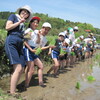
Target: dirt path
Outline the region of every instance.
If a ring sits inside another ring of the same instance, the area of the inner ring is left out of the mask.
[[[79,64],[75,64],[73,68],[66,68],[61,72],[64,72],[59,74],[58,78],[48,77],[46,75],[47,70],[51,67],[45,65],[44,70],[44,80],[47,85],[45,88],[38,86],[38,79],[37,74],[36,72],[33,76],[30,86],[26,91],[21,92],[21,96],[27,100],[100,100],[100,78],[99,80],[100,74],[100,65],[99,67],[96,71],[98,72],[94,72],[92,71],[94,70],[89,67],[94,64],[93,59],[89,58],[91,59],[88,59],[84,62],[79,62]],[[86,79],[87,79],[87,76],[93,74],[93,72],[97,79],[93,82],[92,83],[88,83]],[[80,82],[81,86],[80,89],[76,89],[75,87],[77,82]],[[21,83],[23,84],[24,76],[24,74],[20,82]],[[100,52],[100,51],[98,52],[99,54]],[[100,59],[99,60],[100,62]]]

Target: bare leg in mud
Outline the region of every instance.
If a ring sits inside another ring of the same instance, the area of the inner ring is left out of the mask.
[[[57,58],[53,58],[54,63],[54,67],[53,65],[49,70],[48,72],[47,70],[47,74],[49,74],[53,71],[54,71],[54,75],[57,75],[57,72],[59,68],[59,60],[58,62]]]
[[[28,67],[26,73],[25,87],[28,87],[31,79],[34,72],[34,64],[38,66],[39,69],[38,70],[39,84],[40,86],[44,85],[43,82],[43,65],[41,61],[40,62],[39,58],[38,58],[33,61],[29,61],[28,63]]]
[[[28,60],[27,65],[25,72],[25,86],[26,88],[30,86],[29,85],[31,79],[34,72],[34,62],[33,61],[29,61]]]
[[[21,65],[22,64],[15,64],[14,66],[13,64],[14,71],[11,77],[10,89],[10,93],[13,94],[15,93],[17,84],[19,80],[22,73],[23,69]]]
[[[69,56],[66,60],[66,67],[69,67],[70,65],[70,60]]]
[[[86,51],[85,54],[85,59],[89,58],[90,54],[89,51]]]
[[[44,85],[43,78],[43,64],[39,58],[38,58],[34,60],[35,65],[37,65],[39,69],[38,70],[38,75],[39,81],[39,85],[42,86]]]

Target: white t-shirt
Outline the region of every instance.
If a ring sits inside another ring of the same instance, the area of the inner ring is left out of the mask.
[[[85,38],[84,40],[86,45],[89,41],[93,41],[94,40],[90,38]]]
[[[45,36],[41,35],[40,36],[40,40],[41,38],[39,46],[42,47],[43,47],[47,44],[47,40]]]
[[[73,43],[74,46],[76,46],[76,44],[80,44],[81,40],[80,39],[79,37],[75,39]],[[80,42],[78,42],[79,40]]]
[[[72,44],[75,40],[75,35],[73,31],[70,35],[69,33],[69,38],[72,42]]]
[[[74,43],[76,44],[78,41],[79,39],[80,41],[79,37],[75,39]]]
[[[28,44],[31,46],[36,47],[34,48],[40,47],[44,47],[46,45],[47,41],[46,37],[42,35],[40,35],[40,43],[38,43],[40,44],[36,43],[38,38],[38,35],[37,35],[39,31],[40,30],[34,30],[34,31],[30,28],[29,28],[25,31],[25,35],[26,34],[31,31],[32,33],[31,34],[31,38],[32,39],[28,40]]]

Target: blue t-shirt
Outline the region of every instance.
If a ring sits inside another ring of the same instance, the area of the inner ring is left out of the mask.
[[[9,31],[8,30],[8,35],[16,35],[20,37],[23,37],[24,29],[24,24],[22,23],[13,29]],[[19,20],[19,19],[15,14],[11,14],[8,19],[9,20],[13,22],[14,23],[18,22]]]

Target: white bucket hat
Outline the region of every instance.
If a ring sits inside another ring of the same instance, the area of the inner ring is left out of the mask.
[[[69,45],[70,43],[70,41],[67,37],[64,41]]]
[[[76,26],[72,29],[77,30],[78,30],[78,27]]]
[[[46,22],[44,23],[43,23],[42,27],[47,27],[52,28],[50,23]]]
[[[84,36],[82,35],[79,37],[82,39],[84,39]]]
[[[76,44],[77,47],[80,47],[80,44]]]
[[[27,22],[28,20],[29,22],[32,17],[33,12],[31,8],[29,7],[31,6],[26,5],[17,9],[17,13],[19,14],[20,10],[24,9],[28,11],[29,11],[30,15],[28,19],[27,18]]]
[[[65,38],[65,33],[64,32],[60,32],[59,35],[60,36],[64,36]]]

